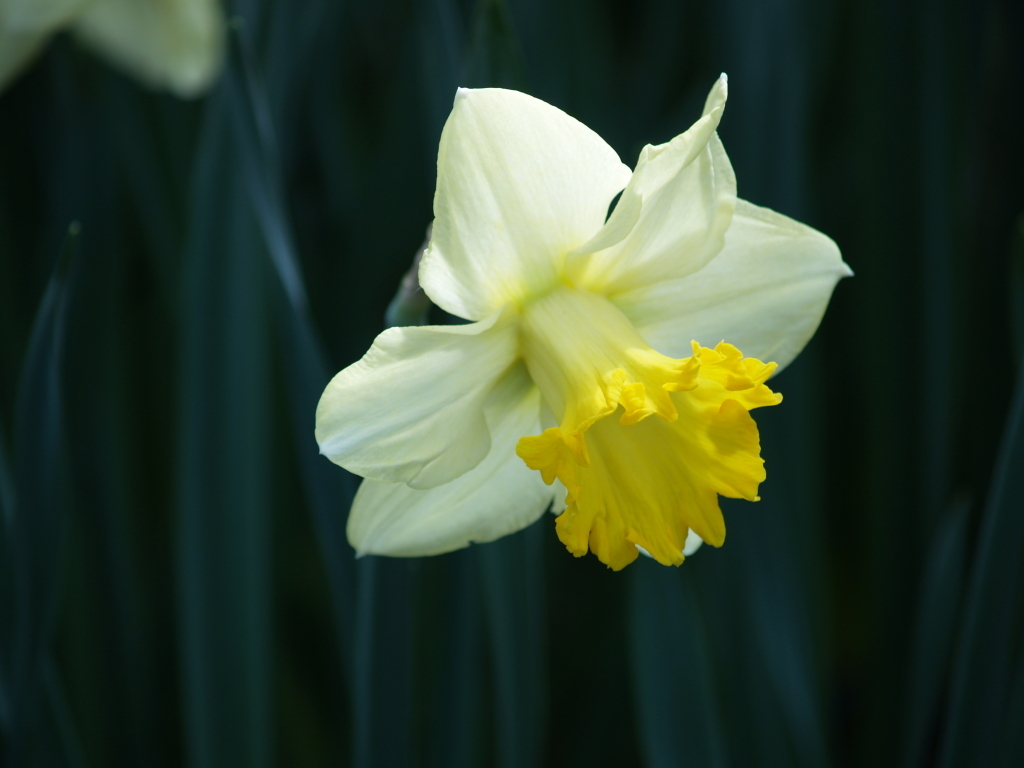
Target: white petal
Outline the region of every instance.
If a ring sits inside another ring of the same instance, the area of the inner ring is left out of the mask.
[[[464,325],[391,328],[382,333],[362,359],[337,374],[324,391],[316,413],[316,438],[324,455],[355,474],[391,482],[404,482],[416,488],[430,488],[450,481],[478,465],[492,445],[482,407],[494,384],[516,361],[518,340],[516,324],[512,312],[498,312],[482,322]]]
[[[726,81],[723,75],[715,84],[708,98],[705,113],[691,128],[667,144],[643,147],[636,169],[619,203],[629,201],[629,216],[616,223],[614,213],[604,229],[593,241],[570,255],[567,270],[577,284],[599,293],[614,294],[695,273],[719,252],[723,243],[736,202],[736,181],[730,162],[715,132],[723,112],[726,98]],[[633,217],[636,222],[627,233],[623,232],[625,221]],[[638,205],[640,209],[637,217],[632,209]]]
[[[182,98],[198,96],[210,86],[218,73],[223,59],[225,25],[220,3],[216,0],[95,0],[75,22],[75,31],[81,40],[107,59],[153,88],[169,90]]]
[[[89,0],[0,0],[0,27],[12,33],[53,32],[73,18],[84,7],[88,4]]]
[[[792,361],[816,330],[837,281],[853,273],[841,258],[837,245],[822,233],[768,209],[740,200],[722,251],[703,270],[684,278],[650,286],[615,297],[614,302],[630,319],[647,342],[658,351],[672,357],[689,357],[691,339],[710,347],[724,340],[736,346],[747,356],[778,363],[780,369]]]
[[[463,548],[469,544],[491,541],[526,527],[542,515],[552,500],[553,490],[543,483],[539,473],[528,469],[515,453],[515,445],[519,438],[539,432],[539,393],[521,364],[513,368],[495,387],[485,409],[492,437],[492,450],[479,465],[449,483],[427,490],[415,490],[404,484],[364,480],[356,496],[348,521],[348,539],[358,553],[403,556],[427,556]]]
[[[33,32],[23,33],[13,32],[5,28],[0,28],[0,90],[2,90],[22,72],[39,52],[49,37],[49,32]]]
[[[504,304],[549,287],[556,282],[566,253],[588,241],[603,226],[610,202],[625,187],[631,175],[611,147],[586,126],[552,106],[519,92],[499,89],[460,90],[441,137],[432,240],[420,266],[420,284],[435,303],[457,316],[478,320]]]
[[[72,18],[85,4],[88,0],[0,0],[0,91],[4,88],[26,67],[39,52],[49,37]]]

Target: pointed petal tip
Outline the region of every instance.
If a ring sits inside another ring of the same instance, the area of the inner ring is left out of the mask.
[[[712,86],[707,97],[702,114],[702,116],[706,116],[716,111],[720,114],[724,109],[728,96],[728,78],[727,74],[723,72]]]
[[[464,87],[458,87],[456,93],[453,103],[458,103],[458,101],[468,96],[471,89]]]

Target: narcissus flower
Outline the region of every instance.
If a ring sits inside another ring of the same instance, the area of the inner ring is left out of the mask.
[[[65,28],[73,32],[80,41],[119,68],[153,88],[169,91],[183,97],[197,96],[209,87],[219,70],[223,53],[224,21],[220,0],[0,0],[0,89],[6,86],[41,50],[51,35]]]
[[[726,536],[718,495],[755,500],[765,475],[752,409],[781,401],[765,382],[773,372],[793,359],[815,331],[837,280],[850,273],[829,237],[779,214],[737,199],[734,173],[716,131],[727,99],[724,75],[711,90],[701,118],[687,131],[664,145],[645,147],[632,174],[598,135],[554,107],[516,91],[460,89],[441,137],[432,237],[419,269],[420,285],[437,305],[470,324],[386,329],[361,360],[340,372],[328,385],[317,408],[316,436],[323,454],[364,479],[347,523],[349,540],[359,553],[425,556],[491,540],[524,528],[556,504],[558,538],[577,557],[590,550],[614,570],[633,562],[640,547],[663,564],[678,564],[702,540],[719,547]]]

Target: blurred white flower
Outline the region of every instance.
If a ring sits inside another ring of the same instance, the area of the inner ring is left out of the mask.
[[[0,0],[0,89],[5,88],[40,52],[51,35],[66,28],[87,46],[115,66],[154,89],[167,90],[183,98],[198,96],[210,86],[220,70],[224,45],[224,18],[219,0]]]
[[[348,538],[359,553],[426,556],[497,538],[531,524],[555,501],[559,539],[578,557],[590,550],[616,570],[635,560],[639,547],[664,564],[678,564],[703,541],[721,546],[725,533],[718,495],[755,500],[764,474],[757,428],[748,411],[782,400],[764,384],[773,371],[791,361],[815,331],[837,280],[850,273],[833,241],[807,226],[736,198],[734,173],[716,131],[726,103],[727,81],[723,75],[711,90],[702,116],[688,131],[663,145],[645,147],[632,174],[598,135],[560,110],[521,93],[498,89],[460,90],[441,138],[431,240],[419,270],[420,284],[434,303],[472,324],[388,329],[361,360],[339,373],[326,388],[316,412],[316,436],[323,454],[364,479],[349,515]],[[609,218],[609,204],[618,192],[622,195]]]

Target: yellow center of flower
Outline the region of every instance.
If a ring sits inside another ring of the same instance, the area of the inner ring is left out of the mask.
[[[639,545],[664,564],[680,564],[689,528],[711,545],[721,546],[725,531],[717,495],[757,500],[757,486],[765,479],[757,429],[748,411],[755,407],[778,404],[782,398],[763,384],[777,366],[744,356],[725,342],[710,350],[693,342],[693,356],[679,361],[660,354],[647,345],[627,318],[607,298],[564,285],[524,306],[521,319],[521,351],[527,367],[559,425],[518,441],[517,454],[550,485],[557,477],[568,490],[566,511],[556,520],[559,538],[576,557],[592,549],[601,561],[618,571],[637,557]],[[619,412],[619,419],[604,418]]]

